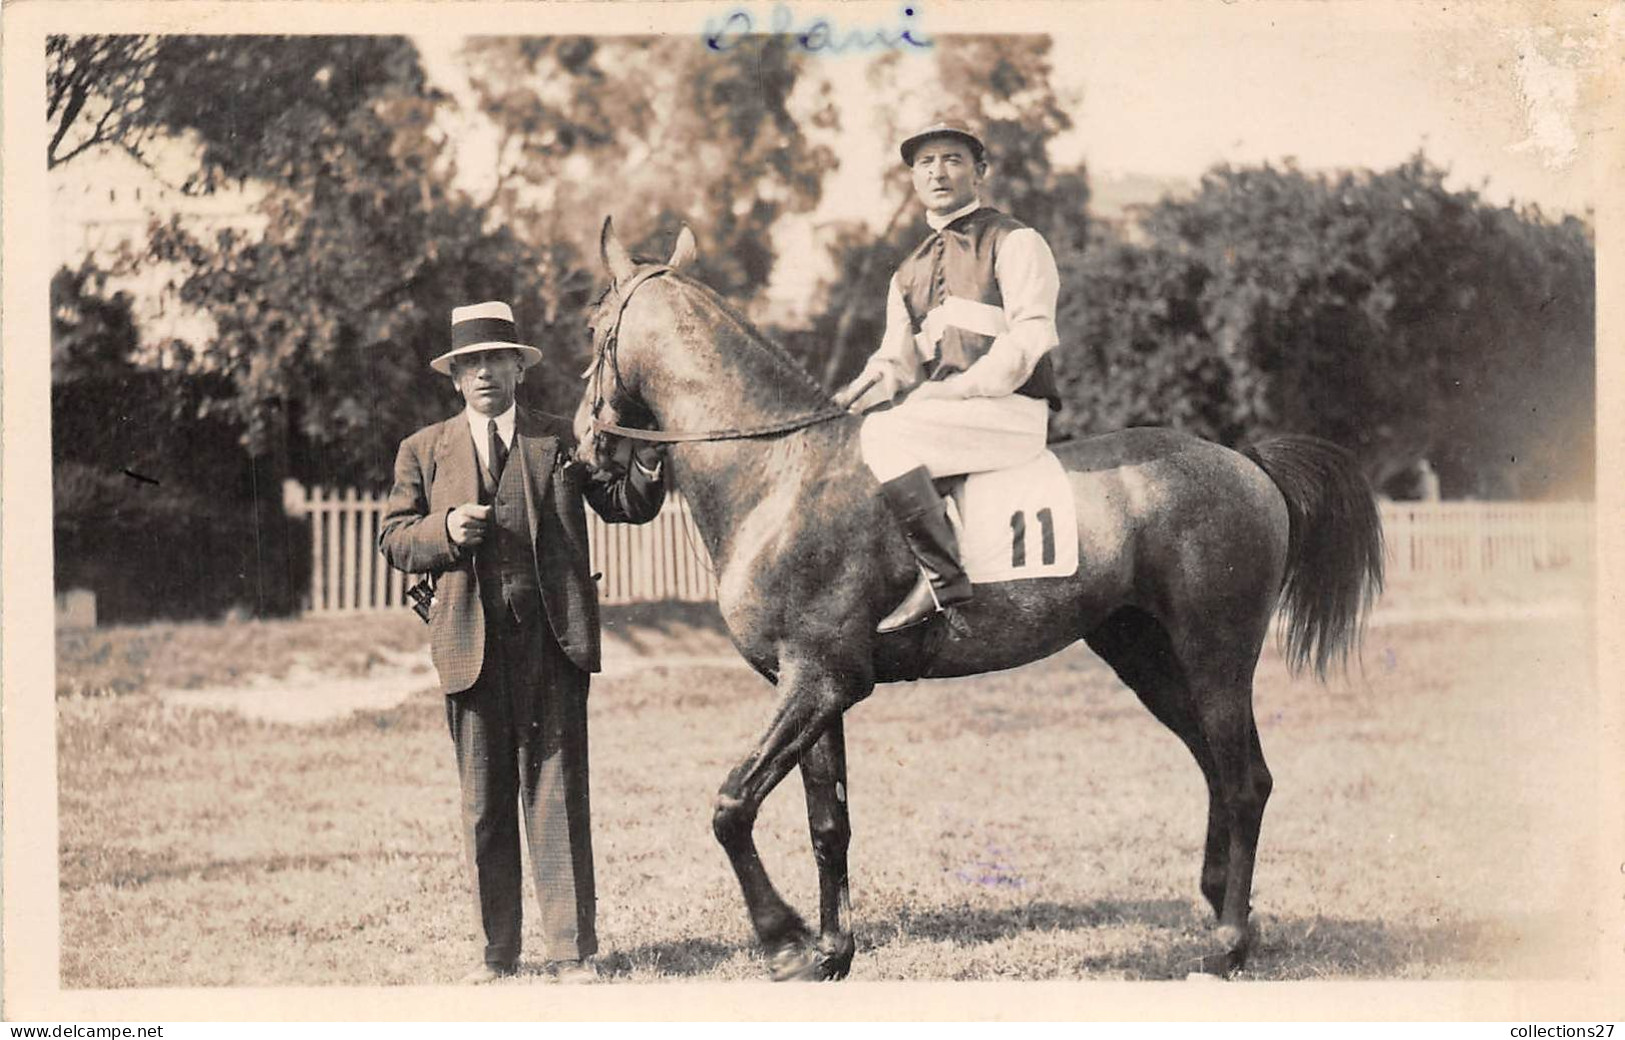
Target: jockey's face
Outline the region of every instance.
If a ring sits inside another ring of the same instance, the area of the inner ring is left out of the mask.
[[[496,349],[479,351],[453,358],[451,362],[451,378],[468,405],[482,415],[492,418],[501,414],[514,404],[516,386],[523,381],[524,372],[519,353],[513,350]]]
[[[969,142],[954,136],[943,136],[928,139],[916,148],[912,170],[913,185],[917,195],[927,210],[935,214],[944,215],[962,208],[975,199],[985,171],[985,164],[977,161]]]

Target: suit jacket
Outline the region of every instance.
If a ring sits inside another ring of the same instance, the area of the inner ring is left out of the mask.
[[[521,465],[537,582],[550,627],[567,656],[581,669],[594,673],[601,668],[598,602],[590,566],[583,497],[609,522],[644,523],[658,514],[665,497],[664,481],[649,481],[635,465],[615,479],[588,478],[586,466],[568,461],[574,438],[568,421],[519,407],[506,466]],[[472,687],[483,667],[485,620],[474,567],[474,550],[453,544],[446,528],[447,514],[458,505],[479,501],[479,462],[467,420],[462,413],[412,434],[400,446],[379,540],[380,549],[392,565],[403,572],[437,574],[436,594],[429,616],[431,655],[446,695]]]

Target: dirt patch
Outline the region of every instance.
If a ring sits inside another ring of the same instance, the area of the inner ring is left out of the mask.
[[[158,695],[168,704],[190,708],[233,712],[249,719],[291,725],[319,724],[358,712],[386,710],[398,706],[415,693],[435,687],[436,679],[426,645],[412,651],[381,646],[371,651],[364,675],[328,660],[318,651],[300,650],[277,676],[255,675],[198,688],[164,689]],[[724,668],[749,671],[729,639],[714,604],[664,603],[606,608],[603,619],[603,678],[620,678],[653,669]],[[1436,595],[1426,597],[1403,593],[1385,599],[1371,617],[1372,627],[1401,626],[1427,621],[1476,622],[1572,618],[1585,614],[1585,606],[1576,598],[1555,598],[1547,588],[1543,597]]]
[[[314,725],[362,711],[381,711],[398,706],[415,693],[435,687],[437,682],[427,646],[413,652],[381,650],[365,676],[332,674],[312,655],[304,654],[279,677],[255,675],[238,682],[204,688],[160,690],[159,697],[169,704],[187,708],[232,712],[249,719],[289,725]],[[622,608],[606,614],[603,632],[603,676],[627,676],[650,668],[729,667],[747,669],[723,631],[713,609],[680,610],[664,604],[658,608]]]
[[[434,685],[434,674],[426,647],[420,652],[389,652],[363,676],[337,676],[323,671],[319,663],[306,658],[278,678],[254,675],[240,683],[205,688],[159,691],[160,698],[174,706],[233,712],[254,720],[297,725],[323,722],[363,710],[383,710],[397,706],[415,691]]]

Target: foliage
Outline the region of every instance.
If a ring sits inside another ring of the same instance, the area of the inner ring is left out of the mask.
[[[104,274],[88,264],[76,271],[62,270],[52,280],[52,382],[53,534],[57,588],[90,587],[98,593],[98,619],[112,622],[214,616],[236,608],[264,616],[291,610],[301,562],[279,513],[280,493],[273,475],[239,446],[233,425],[200,406],[225,390],[215,378],[135,363],[137,332],[127,294],[106,295]]]
[[[109,107],[129,112],[124,143],[136,152],[159,131],[199,142],[198,167],[187,187],[205,191],[233,177],[267,185],[264,234],[236,229],[201,232],[177,218],[155,229],[147,259],[182,266],[181,300],[207,312],[216,328],[204,343],[182,345],[174,359],[191,374],[207,377],[209,392],[196,407],[236,426],[247,449],[307,482],[376,484],[387,481],[399,438],[455,407],[450,384],[424,364],[444,348],[449,311],[458,304],[494,297],[511,301],[524,336],[543,347],[547,359],[520,390],[524,403],[558,413],[570,410],[585,345],[584,311],[596,282],[596,233],[608,183],[635,226],[673,231],[683,216],[708,239],[700,274],[730,296],[747,296],[764,286],[772,270],[771,229],[781,215],[814,206],[829,155],[804,139],[789,100],[805,57],[776,44],[717,59],[688,39],[511,38],[474,44],[483,105],[509,139],[501,184],[494,198],[481,202],[461,192],[440,117],[448,99],[428,87],[414,47],[403,37],[175,37],[124,54],[140,85],[104,77]],[[52,67],[63,76],[74,69],[66,40]],[[810,118],[831,119],[827,102]]]
[[[117,458],[138,472],[243,502],[260,476],[333,484],[386,482],[398,439],[456,406],[449,384],[424,364],[443,348],[450,308],[485,297],[511,300],[524,333],[547,357],[520,392],[526,404],[568,412],[585,354],[583,312],[599,283],[595,235],[607,208],[645,253],[663,257],[680,220],[690,222],[703,243],[696,274],[735,302],[750,302],[775,272],[774,234],[787,216],[812,210],[836,156],[815,143],[837,120],[802,54],[774,37],[753,37],[721,56],[686,38],[481,38],[465,52],[480,108],[502,135],[495,191],[484,200],[463,192],[444,123],[451,101],[430,86],[412,42],[402,37],[52,37],[47,43],[51,165],[109,143],[145,159],[180,140],[196,148],[188,191],[246,179],[266,187],[264,232],[205,232],[174,220],[156,229],[147,258],[182,264],[181,297],[214,319],[203,342],[163,344],[156,359],[136,352],[128,317],[79,276],[83,313],[55,328],[53,377],[63,395],[62,433],[85,451],[62,462]],[[1045,233],[1062,271],[1058,369],[1067,403],[1056,432],[1078,434],[1139,423],[1173,424],[1231,443],[1284,430],[1322,434],[1356,449],[1377,482],[1395,485],[1424,456],[1442,473],[1446,495],[1569,495],[1590,485],[1594,376],[1594,252],[1588,228],[1444,188],[1444,173],[1420,155],[1392,170],[1310,174],[1292,167],[1214,168],[1190,198],[1164,199],[1119,228],[1089,218],[1087,171],[1056,169],[1048,152],[1075,102],[1055,87],[1047,37],[939,37],[932,58],[880,57],[867,73],[895,137],[923,111],[966,117],[983,127],[993,161],[987,199]],[[851,377],[882,335],[885,278],[926,230],[900,163],[876,172],[876,192],[894,205],[884,226],[837,228],[830,250],[833,267],[807,327],[783,336],[831,387]]]
[[[160,43],[153,37],[121,36],[54,36],[47,37],[47,165],[53,169],[87,152],[108,145],[119,146],[137,157],[154,128],[143,113],[146,77]]]
[[[47,42],[47,115],[51,133],[47,159],[53,168],[99,146],[113,145],[144,161],[155,146],[181,135],[199,146],[196,169],[184,185],[189,189],[204,189],[249,177],[298,177],[308,167],[331,160],[330,150],[285,148],[300,137],[295,125],[321,119],[335,121],[367,102],[389,83],[427,90],[415,50],[401,38],[353,36],[51,36]]]
[[[1165,199],[1143,212],[1132,232],[1102,232],[1077,262],[1063,265],[1061,371],[1069,407],[1062,428],[1081,433],[1140,423],[1169,423],[1230,443],[1287,430],[1324,436],[1354,449],[1379,485],[1401,478],[1424,456],[1438,465],[1447,495],[1571,494],[1587,485],[1594,347],[1593,251],[1584,224],[1571,219],[1552,225],[1537,212],[1487,206],[1473,192],[1445,189],[1443,172],[1419,155],[1389,171],[1309,175],[1292,167],[1214,168],[1190,199]]]
[[[151,365],[140,360],[139,335],[128,292],[108,293],[108,274],[88,261],[76,270],[60,269],[51,281],[52,377],[52,461],[98,463],[115,470],[127,469],[172,485],[183,483],[189,473],[208,472],[212,479],[241,465],[245,458],[229,423],[207,411],[206,403],[230,390],[220,379],[186,373],[185,364]],[[171,358],[185,354],[184,345],[169,344]],[[238,487],[220,489],[235,498]]]
[[[809,140],[792,99],[809,59],[776,37],[757,38],[721,56],[688,37],[484,39],[470,44],[467,55],[482,108],[504,135],[499,183],[493,207],[523,240],[537,244],[564,243],[572,248],[550,267],[550,280],[568,286],[598,282],[597,241],[603,216],[613,214],[625,238],[652,256],[668,256],[678,225],[689,222],[701,241],[694,274],[728,298],[746,301],[766,285],[776,262],[770,234],[782,216],[812,209],[820,198],[822,177],[836,160],[828,149]],[[826,94],[812,97],[807,125],[829,128],[835,117]]]
[[[1057,318],[1062,340],[1057,350],[1057,374],[1065,407],[1055,426],[1064,434],[1103,432],[1138,425],[1171,425],[1231,443],[1241,437],[1247,426],[1230,401],[1231,378],[1208,336],[1195,300],[1203,274],[1181,253],[1158,242],[1129,243],[1104,224],[1091,227],[1087,249],[1061,264],[1062,282]]]
[[[433,124],[438,98],[426,89],[413,46],[404,39],[376,38],[360,49],[343,40],[316,37],[278,39],[246,45],[235,37],[205,40],[192,68],[250,63],[255,76],[272,68],[305,70],[302,76],[271,80],[276,112],[264,111],[260,137],[251,143],[230,136],[205,155],[205,166],[256,178],[273,186],[262,208],[269,222],[261,236],[231,229],[200,237],[177,219],[156,230],[150,255],[156,260],[180,262],[188,273],[180,295],[212,316],[216,334],[198,348],[194,368],[228,380],[231,390],[216,403],[239,425],[250,451],[280,458],[291,472],[310,483],[380,482],[388,477],[397,441],[417,425],[443,415],[452,399],[448,382],[427,369],[426,360],[443,349],[449,312],[456,304],[495,296],[525,301],[526,252],[508,234],[485,232],[482,211],[451,189]],[[199,113],[182,112],[177,127]]]

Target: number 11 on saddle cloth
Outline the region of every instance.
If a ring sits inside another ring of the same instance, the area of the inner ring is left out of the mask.
[[[1063,467],[1053,452],[1046,450],[1030,462],[1010,468],[968,475],[954,486],[948,499],[948,515],[959,539],[962,562],[972,583],[1004,582],[1032,578],[1066,577],[1076,573],[1079,561],[1075,498]]]

